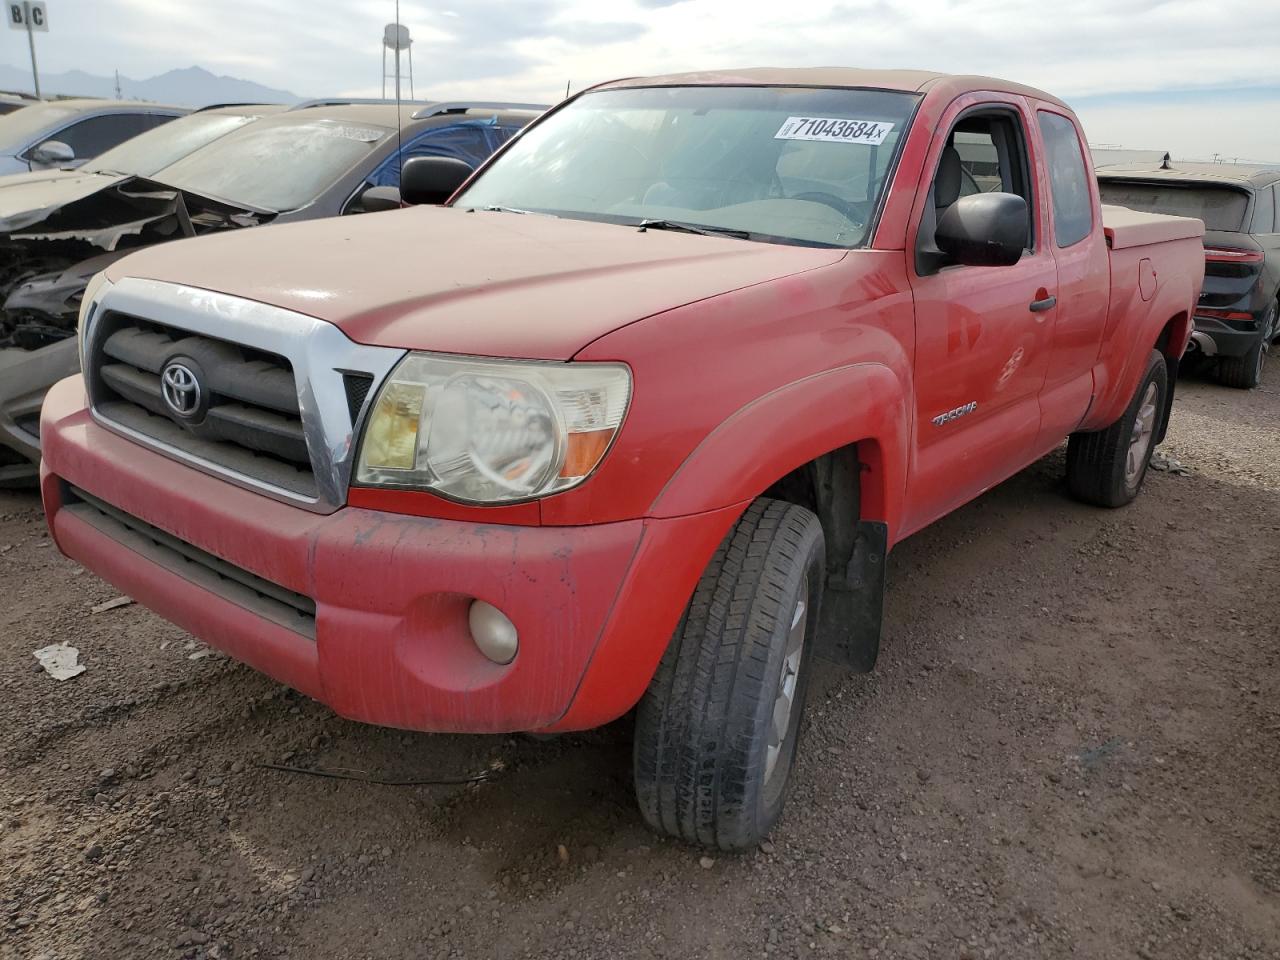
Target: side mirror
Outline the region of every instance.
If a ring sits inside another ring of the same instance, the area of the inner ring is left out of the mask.
[[[400,194],[403,201],[409,204],[442,204],[471,176],[473,168],[463,161],[454,158],[440,157],[417,157],[404,162],[401,174]]]
[[[1020,259],[1029,241],[1029,221],[1026,201],[1021,196],[1005,193],[980,193],[959,198],[945,210],[938,223],[935,234],[935,243],[954,263],[975,266],[1006,266],[1016,264]]]
[[[75,160],[74,150],[64,142],[55,140],[47,140],[35,147],[30,154],[31,160],[36,163],[53,166],[59,166],[71,163]]]
[[[371,186],[360,194],[357,201],[357,209],[362,212],[377,212],[398,209],[402,206],[400,189],[390,186]]]

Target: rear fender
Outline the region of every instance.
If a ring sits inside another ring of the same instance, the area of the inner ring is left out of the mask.
[[[1137,388],[1151,350],[1160,350],[1169,362],[1171,375],[1177,375],[1173,363],[1181,357],[1191,330],[1191,314],[1199,295],[1203,274],[1164,267],[1159,274],[1157,291],[1149,301],[1142,301],[1134,291],[1118,287],[1113,288],[1112,312],[1119,315],[1109,325],[1094,369],[1095,403],[1077,430],[1094,431],[1107,428],[1123,414]],[[1127,275],[1130,271],[1113,262],[1113,277]],[[1196,259],[1202,258],[1202,247],[1197,240],[1179,242],[1195,246]],[[1130,251],[1113,251],[1113,260],[1119,260],[1119,255]]]

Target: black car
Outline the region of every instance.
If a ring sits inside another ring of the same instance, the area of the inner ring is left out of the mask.
[[[1194,320],[1195,329],[1189,351],[1213,362],[1220,383],[1247,390],[1260,384],[1266,352],[1280,335],[1280,168],[1229,164],[1163,164],[1146,168],[1097,169],[1102,202],[1143,211],[1201,218],[1205,223],[1206,277]]]

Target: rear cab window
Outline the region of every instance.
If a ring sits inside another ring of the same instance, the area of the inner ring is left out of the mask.
[[[1093,225],[1093,202],[1082,148],[1075,124],[1066,116],[1045,111],[1038,111],[1038,120],[1045,148],[1053,210],[1055,242],[1059,248],[1069,247],[1085,239],[1091,232]]]

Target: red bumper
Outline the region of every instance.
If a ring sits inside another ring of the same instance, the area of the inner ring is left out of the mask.
[[[627,711],[641,695],[705,564],[742,507],[668,520],[636,520],[585,527],[506,526],[405,516],[349,507],[324,517],[243,490],[147,450],[96,425],[87,413],[81,381],[74,377],[51,389],[44,406],[42,488],[50,528],[61,550],[145,605],[208,643],[357,720],[409,729],[474,732],[585,728],[605,723]],[[314,629],[291,630],[208,582],[155,559],[68,508],[70,486],[225,562],[315,602]],[[475,597],[502,609],[518,628],[521,648],[511,664],[498,666],[482,656],[470,639],[467,613]]]

